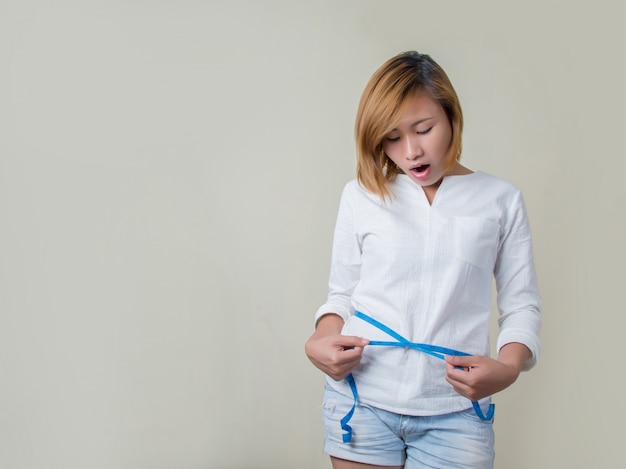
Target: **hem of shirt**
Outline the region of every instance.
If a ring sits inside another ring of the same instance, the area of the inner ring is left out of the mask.
[[[473,407],[472,401],[460,395],[443,398],[434,398],[432,397],[420,399],[432,403],[438,402],[435,409],[431,408],[399,407],[379,403],[359,396],[358,401],[363,404],[388,412],[400,415],[419,417],[426,417],[450,414],[467,410]],[[351,392],[347,392],[339,382],[327,377],[327,384],[337,392],[351,399],[354,397]],[[477,401],[481,406],[490,404],[492,400],[490,396]],[[444,405],[440,404],[443,402],[447,403]]]

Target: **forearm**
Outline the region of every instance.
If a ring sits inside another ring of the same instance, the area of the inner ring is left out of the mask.
[[[337,314],[333,313],[329,313],[320,317],[316,324],[316,328],[313,335],[318,337],[332,335],[336,335],[341,333],[344,323],[344,319]]]
[[[522,343],[514,342],[506,344],[500,348],[498,356],[498,361],[509,366],[515,370],[518,375],[523,369],[525,364],[532,356],[530,349]]]

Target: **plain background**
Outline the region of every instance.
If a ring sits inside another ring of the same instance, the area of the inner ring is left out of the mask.
[[[374,70],[393,54],[411,49],[429,53],[446,69],[459,93],[466,118],[463,163],[512,181],[524,192],[533,231],[538,273],[544,304],[543,353],[538,367],[496,397],[497,469],[623,467],[624,407],[622,392],[624,325],[624,111],[626,107],[623,11],[618,2],[541,1],[236,1],[24,1],[0,1],[0,467],[4,469],[162,469],[329,468],[323,451],[320,412],[323,377],[306,359],[302,346],[313,329],[312,314],[325,299],[333,227],[342,187],[354,174],[353,122],[360,93]]]

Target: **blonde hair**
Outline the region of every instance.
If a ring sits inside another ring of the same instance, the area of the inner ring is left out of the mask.
[[[461,156],[463,119],[459,99],[446,73],[430,56],[413,51],[409,51],[396,55],[383,64],[371,77],[361,97],[355,122],[355,135],[357,150],[357,177],[361,185],[371,192],[385,198],[391,195],[387,185],[400,171],[384,152],[382,146],[383,139],[396,125],[407,102],[417,96],[424,94],[439,103],[448,117],[453,132],[444,170],[444,174],[451,170]]]

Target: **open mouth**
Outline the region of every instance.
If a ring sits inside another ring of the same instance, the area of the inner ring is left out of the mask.
[[[428,169],[430,165],[428,164],[423,164],[425,165],[420,165],[411,169],[412,172],[421,173],[422,173]]]

